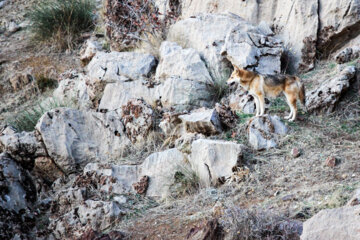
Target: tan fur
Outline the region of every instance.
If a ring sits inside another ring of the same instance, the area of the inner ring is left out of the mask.
[[[296,102],[298,98],[304,106],[305,104],[305,90],[303,85],[298,77],[291,76],[287,75],[278,75],[274,76],[268,75],[261,75],[257,73],[243,69],[234,66],[234,70],[231,76],[227,81],[228,85],[232,83],[237,82],[253,96],[255,100],[256,108],[256,116],[263,115],[265,111],[265,97],[276,97],[283,92],[286,97],[288,105],[289,105],[291,110],[290,115],[284,118],[290,121],[294,121],[296,119],[297,111],[297,107]]]

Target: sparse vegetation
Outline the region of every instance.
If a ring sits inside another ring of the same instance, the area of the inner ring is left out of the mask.
[[[77,38],[81,32],[88,31],[94,27],[94,16],[93,12],[95,8],[94,0],[46,0],[33,6],[33,10],[29,14],[32,26],[32,30],[34,34],[34,39],[41,42],[48,41],[54,42],[60,49],[72,48],[76,42]]]
[[[178,166],[179,171],[175,172],[173,189],[175,197],[195,194],[200,188],[200,180],[195,171],[193,170],[188,166]]]
[[[40,74],[42,75],[35,76],[36,83],[37,87],[38,88],[40,92],[44,92],[49,89],[55,88],[57,85],[57,81],[51,78],[44,76],[46,75]]]
[[[27,109],[21,112],[17,113],[18,114],[14,117],[7,120],[8,124],[14,127],[17,131],[22,132],[20,131],[25,131],[29,132],[34,130],[36,125],[38,121],[44,113],[49,111],[55,108],[62,107],[66,107],[71,106],[71,103],[61,103],[55,99],[51,99],[46,103],[39,103],[34,106]]]

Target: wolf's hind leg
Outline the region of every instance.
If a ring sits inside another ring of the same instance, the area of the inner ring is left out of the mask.
[[[253,96],[255,102],[256,112],[256,116],[259,116],[260,114],[260,105],[259,100],[257,96],[258,95],[253,94],[252,96]]]
[[[263,94],[259,94],[258,96],[260,105],[260,116],[264,115],[265,111],[265,101],[264,96]]]
[[[287,120],[291,118],[292,118],[293,112],[293,108],[292,108],[290,100],[290,96],[289,95],[285,93],[285,96],[288,104],[290,108],[290,114],[287,116],[283,118]]]
[[[289,121],[291,122],[295,120],[297,115],[297,107],[296,103],[297,99],[295,96],[295,98],[291,98],[290,103],[292,107],[292,113],[293,111],[292,117]]]

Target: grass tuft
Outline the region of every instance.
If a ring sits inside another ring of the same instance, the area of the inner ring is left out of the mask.
[[[45,0],[38,4],[34,5],[33,9],[29,14],[33,33],[36,40],[43,42],[49,41],[51,42],[55,42],[60,49],[72,49],[78,35],[82,32],[90,30],[94,27],[94,16],[93,12],[95,8],[94,0]]]

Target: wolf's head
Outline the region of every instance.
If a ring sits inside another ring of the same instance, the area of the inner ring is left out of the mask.
[[[227,82],[228,85],[232,85],[236,83],[239,83],[243,88],[248,89],[248,87],[252,79],[253,79],[255,75],[256,74],[252,72],[238,67],[234,65],[234,70]]]

